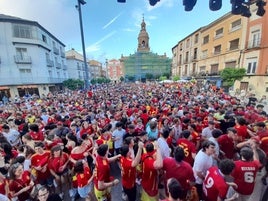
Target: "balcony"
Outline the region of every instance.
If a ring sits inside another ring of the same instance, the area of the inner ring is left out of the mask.
[[[48,59],[46,59],[47,66],[49,67],[53,67],[54,66],[54,62],[52,60]]]
[[[58,70],[59,69],[61,68],[61,64],[57,62],[55,62],[55,66]]]
[[[261,40],[259,37],[259,39],[248,41],[248,46],[247,47],[248,49],[255,48],[260,48],[261,46]]]
[[[221,54],[221,51],[215,51],[214,50],[213,55],[217,55]]]
[[[60,54],[62,58],[65,58],[65,52],[61,51]]]
[[[55,47],[53,47],[53,50],[54,54],[59,55],[59,49]]]
[[[20,64],[31,64],[32,62],[31,57],[29,56],[21,56],[15,55],[14,58],[15,63]]]

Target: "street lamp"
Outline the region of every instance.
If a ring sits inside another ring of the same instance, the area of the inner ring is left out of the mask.
[[[84,5],[87,3],[83,0],[77,0],[78,4],[76,7],[78,9],[79,15],[80,28],[81,34],[82,45],[83,55],[85,70],[85,88],[88,89],[89,85],[89,79],[88,68],[86,58],[85,46],[84,41],[83,25],[82,21],[81,4]]]

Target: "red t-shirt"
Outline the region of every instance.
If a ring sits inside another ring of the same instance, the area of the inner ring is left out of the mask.
[[[88,181],[92,175],[90,170],[89,167],[85,167],[84,170],[84,172],[83,173],[79,173],[76,175],[77,179],[78,187],[81,188],[87,185],[88,183]]]
[[[266,130],[257,132],[257,134],[259,137],[261,142],[260,147],[266,154],[267,156],[268,154],[268,131],[265,129]]]
[[[31,181],[30,176],[30,172],[26,171],[25,170],[22,174],[22,178],[21,179],[17,179],[11,180],[9,184],[9,188],[11,192],[18,192],[22,189],[29,185]],[[30,193],[32,189],[31,187],[29,190],[18,195],[18,200],[20,201],[24,201],[30,198]]]
[[[102,157],[98,155],[97,154],[96,161],[96,168],[95,166],[96,171],[96,175],[94,180],[94,184],[95,186],[98,190],[102,190],[103,189],[99,189],[98,185],[98,181],[110,182],[111,178],[110,177],[110,166],[108,161],[107,158]]]
[[[245,125],[237,125],[233,128],[235,128],[237,132],[237,134],[239,137],[240,139],[241,137],[241,141],[244,141],[247,137],[248,139],[249,135],[247,131],[247,126]]]
[[[31,131],[29,133],[30,137],[31,135],[32,140],[37,141],[43,141],[44,140],[44,136],[42,131],[37,132]]]
[[[5,179],[2,181],[0,181],[0,194],[5,195],[6,193],[6,189],[5,188],[8,183],[9,182]]]
[[[136,167],[132,167],[132,159],[131,159],[127,157],[121,157],[120,161],[121,165],[122,184],[123,187],[127,189],[130,189],[134,187],[136,178]]]
[[[226,195],[228,191],[228,186],[225,181],[222,175],[217,167],[212,167],[208,169],[207,174],[204,181],[203,185],[203,189],[206,201],[215,201],[219,200],[216,198],[220,197],[222,200],[226,198]]]
[[[230,158],[228,159],[233,159],[235,152],[235,146],[233,140],[234,139],[229,138],[227,134],[223,135],[218,138],[218,142],[221,150],[225,153],[225,157]]]
[[[34,154],[31,158],[31,165],[35,167],[43,167],[48,164],[48,163],[50,156],[50,152],[48,151],[46,151],[42,154],[37,154],[39,153]],[[40,180],[48,178],[50,174],[48,167],[47,170],[44,172],[36,170],[37,176],[37,180],[39,180],[40,182]]]
[[[168,157],[163,160],[163,170],[165,170],[166,171],[165,182],[166,183],[168,179],[173,177],[177,179],[180,183],[182,188],[185,192],[191,189],[190,182],[194,182],[195,181],[194,174],[192,168],[190,164],[184,161],[180,162],[181,163],[176,162],[174,158]]]
[[[142,170],[142,180],[141,184],[146,193],[150,196],[156,196],[158,193],[158,172],[154,167],[154,163],[155,161],[152,155],[147,153],[142,156],[143,165]]]
[[[253,191],[255,183],[255,181],[256,173],[261,165],[259,161],[256,160],[252,161],[244,161],[238,160],[240,161],[235,161],[235,168],[232,173],[233,178],[234,176],[234,181],[237,185],[239,187],[235,190],[239,193],[243,195],[250,195]]]
[[[62,167],[69,159],[69,155],[63,152],[61,156],[59,157],[54,157],[49,159],[48,164],[49,169],[55,171],[53,172],[60,174],[58,173],[62,173],[63,172],[59,170],[61,166]]]
[[[194,160],[192,156],[192,153],[196,153],[196,149],[194,144],[188,140],[184,138],[180,138],[179,140],[178,138],[177,145],[180,146],[182,148],[183,148],[185,156],[184,161],[188,162],[191,165],[193,165]]]

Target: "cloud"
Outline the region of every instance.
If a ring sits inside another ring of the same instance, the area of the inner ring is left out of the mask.
[[[149,0],[145,0],[146,2],[146,7],[147,11],[149,11],[162,7],[173,7],[174,5],[175,0],[161,0],[158,2],[157,3],[155,6],[151,6],[149,3]]]
[[[136,30],[135,29],[127,28],[125,28],[121,29],[126,32],[136,32]]]
[[[0,0],[0,13],[4,14],[18,17],[29,20],[36,21],[42,26],[46,29],[52,34],[60,40],[68,38],[72,38],[74,39],[80,36],[79,21],[78,13],[75,7],[75,2],[70,3],[70,0],[48,0],[44,1],[32,0]],[[66,41],[62,41],[63,43]],[[67,30],[69,31],[62,31]]]
[[[115,31],[113,31],[103,37],[93,44],[87,47],[86,48],[86,52],[95,52],[100,50],[101,48],[100,44],[111,37],[112,36],[117,32]]]
[[[105,29],[109,26],[114,22],[116,22],[114,21],[122,15],[122,12],[120,13],[106,24],[106,25],[101,28],[104,29]]]

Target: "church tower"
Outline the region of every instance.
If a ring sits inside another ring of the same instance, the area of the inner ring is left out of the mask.
[[[138,37],[138,46],[137,51],[140,52],[148,52],[150,51],[149,44],[149,36],[146,30],[146,23],[144,21],[144,15],[143,18],[141,25],[141,29]]]

